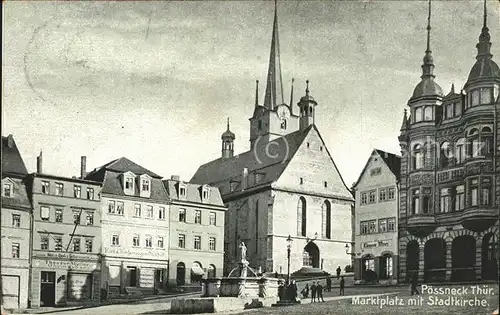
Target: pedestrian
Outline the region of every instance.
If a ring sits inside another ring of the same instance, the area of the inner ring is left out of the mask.
[[[331,290],[332,285],[332,281],[330,277],[330,276],[327,276],[326,280],[327,290],[329,293]]]
[[[317,290],[317,286],[316,285],[314,281],[310,288],[311,290],[311,303],[314,302],[315,302]]]
[[[316,288],[317,292],[317,297],[319,303],[321,297],[321,301],[324,302],[323,295],[323,287],[319,281],[318,284]]]
[[[342,276],[340,282],[340,295],[344,295],[344,291],[345,283],[344,276]]]
[[[292,280],[291,286],[291,290],[292,300],[295,302],[298,295],[298,287],[295,280]]]
[[[418,274],[419,273],[415,272],[412,274],[411,283],[411,295],[414,295],[415,292],[418,296],[419,294],[419,292],[417,288],[418,282]]]
[[[301,292],[303,296],[303,298],[308,298],[309,294],[309,286],[306,282],[306,285],[302,291]]]
[[[275,274],[275,278],[278,278],[278,272],[276,270]]]
[[[280,301],[284,299],[285,290],[285,286],[284,286],[282,281],[279,281],[278,292],[278,296]]]
[[[341,268],[339,265],[338,268],[336,270],[337,279],[339,279],[340,278]]]

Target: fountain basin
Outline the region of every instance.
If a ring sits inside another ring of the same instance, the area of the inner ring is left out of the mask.
[[[188,314],[211,313],[221,313],[240,310],[265,307],[269,307],[276,302],[276,298],[250,298],[228,297],[201,297],[199,298],[177,299],[172,301],[171,305],[170,314]]]
[[[245,278],[239,277],[226,277],[224,278],[218,278],[204,279],[203,284],[202,297],[223,297],[256,298],[260,297],[263,298],[278,298],[278,279],[274,278],[256,277],[249,277]]]

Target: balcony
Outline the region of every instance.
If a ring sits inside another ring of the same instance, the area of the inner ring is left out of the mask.
[[[408,218],[407,224],[408,228],[408,232],[418,237],[424,237],[428,235],[434,231],[436,227],[436,220],[433,214],[419,214],[417,215],[413,215]]]
[[[485,230],[495,223],[498,218],[499,214],[499,209],[496,209],[492,206],[484,205],[478,206],[468,207],[462,212],[461,219],[461,223],[463,227],[469,230],[477,232],[481,232]]]

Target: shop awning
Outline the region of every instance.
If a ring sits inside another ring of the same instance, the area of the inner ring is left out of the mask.
[[[199,265],[193,265],[191,269],[191,273],[195,275],[204,275],[205,272],[204,271]]]

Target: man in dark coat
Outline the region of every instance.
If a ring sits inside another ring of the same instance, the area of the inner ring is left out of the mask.
[[[340,278],[341,268],[339,265],[337,269],[336,268],[337,279],[339,279]]]
[[[317,293],[317,298],[319,303],[320,301],[321,298],[321,302],[324,302],[323,295],[323,287],[319,281],[316,287]]]
[[[326,281],[327,291],[329,292],[331,291],[332,283],[330,276],[327,276]]]
[[[316,285],[314,281],[310,288],[311,290],[311,303],[314,302],[315,302],[317,290],[317,286]]]
[[[418,274],[419,273],[415,272],[412,274],[411,283],[411,295],[414,295],[415,292],[418,296],[419,294],[419,292],[417,288],[418,282]]]
[[[345,283],[344,276],[342,276],[340,282],[340,295],[344,295],[344,291]]]

